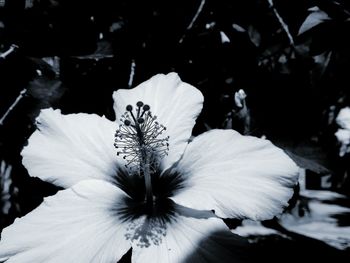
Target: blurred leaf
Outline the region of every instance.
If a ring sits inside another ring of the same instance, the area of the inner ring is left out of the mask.
[[[259,47],[261,43],[261,36],[259,32],[252,26],[250,25],[248,28],[248,34],[251,41],[256,47]]]
[[[34,0],[25,0],[25,9],[28,9],[33,8],[34,4]]]
[[[51,107],[58,102],[63,95],[65,91],[63,84],[59,77],[60,73],[60,57],[54,56],[52,57],[45,57],[41,58],[29,57],[29,58],[34,64],[37,72],[37,76],[29,82],[28,87],[28,95],[35,99],[37,103],[33,107],[33,112],[29,115],[35,118],[39,109]]]
[[[310,37],[308,40],[295,46],[295,51],[296,51],[298,55],[305,57],[308,57],[309,56],[311,41],[312,41]]]
[[[112,46],[110,42],[102,40],[97,43],[97,48],[94,53],[88,55],[80,56],[75,56],[76,58],[81,59],[92,59],[97,61],[98,60],[106,58],[111,58],[114,56]]]
[[[222,44],[226,43],[230,43],[231,42],[227,35],[222,31],[220,31],[221,42]]]
[[[326,152],[326,150],[319,146],[316,142],[309,140],[303,140],[297,143],[296,142],[292,142],[288,140],[276,140],[272,139],[273,143],[285,151],[294,162],[300,167],[314,172],[318,174],[328,174],[332,172],[328,167],[330,166],[329,162],[329,158]]]
[[[309,11],[312,11],[305,20],[301,26],[299,30],[298,35],[300,35],[311,29],[316,26],[326,21],[331,19],[328,15],[328,14],[321,10],[316,6],[311,8],[310,7]]]
[[[41,76],[35,79],[29,83],[28,92],[28,94],[37,99],[48,104],[49,105],[55,100],[60,98],[63,93],[62,90],[62,83],[60,80],[56,79],[50,79]]]
[[[28,90],[28,95],[35,99],[35,103],[33,103],[31,110],[27,112],[28,116],[33,120],[38,116],[40,109],[48,108],[58,103],[61,98],[66,90],[62,83],[59,79],[51,79],[44,76],[39,76],[29,83]]]
[[[242,33],[247,31],[244,29],[244,28],[237,24],[232,24],[233,29],[234,29],[238,32],[242,32]]]
[[[124,21],[120,21],[116,22],[113,22],[110,27],[109,30],[111,32],[116,32],[124,28],[125,26],[125,25]]]
[[[36,68],[36,69],[40,71],[40,74],[47,76],[54,77],[57,75],[59,75],[59,58],[57,57],[48,57],[40,58],[32,57],[28,57],[29,60],[33,62]]]
[[[317,145],[313,143],[307,142],[302,142],[298,144],[292,144],[284,143],[279,145],[299,167],[312,171],[318,174],[327,174],[332,172],[327,168],[329,162],[328,157],[326,153],[322,148]]]
[[[47,64],[51,66],[52,69],[58,77],[59,74],[60,72],[60,58],[56,56],[52,57],[44,57],[41,59],[47,63]]]
[[[317,157],[313,155],[303,157],[303,156],[296,154],[291,151],[287,150],[284,151],[289,155],[289,156],[298,166],[302,168],[307,169],[314,172],[318,174],[325,174],[330,173],[330,170],[321,164],[320,164],[318,159],[317,161]]]
[[[320,79],[326,70],[328,66],[331,59],[332,53],[332,51],[328,51],[313,57],[315,63],[315,67],[312,71],[312,75],[313,81]]]

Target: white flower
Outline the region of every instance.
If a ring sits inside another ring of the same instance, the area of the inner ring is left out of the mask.
[[[346,129],[338,129],[335,135],[337,139],[340,144],[339,155],[341,157],[345,156],[345,154],[350,152],[350,130]]]
[[[341,109],[336,118],[336,121],[339,126],[344,129],[350,130],[350,107],[346,107]]]
[[[0,246],[0,260],[11,262],[82,262],[117,262],[132,246],[132,262],[213,262],[233,261],[233,248],[223,250],[223,244],[216,240],[238,240],[228,229],[221,218],[248,218],[256,220],[268,219],[281,212],[292,194],[297,178],[298,168],[286,154],[269,141],[243,135],[231,130],[214,130],[204,133],[188,143],[196,119],[202,108],[203,96],[197,89],[181,81],[176,73],[158,75],[130,90],[119,90],[113,94],[117,121],[113,122],[95,115],[83,114],[62,115],[60,110],[44,109],[37,120],[38,129],[29,139],[28,145],[22,152],[23,162],[30,175],[66,188],[55,195],[47,198],[39,207],[4,230]]]
[[[339,156],[342,157],[346,154],[350,152],[350,107],[345,107],[340,110],[336,118],[336,122],[340,127],[335,134],[336,137],[339,143],[340,143]]]
[[[242,89],[238,90],[240,91],[235,92],[234,96],[234,100],[237,107],[242,108],[245,106],[245,100],[247,96],[244,90]]]

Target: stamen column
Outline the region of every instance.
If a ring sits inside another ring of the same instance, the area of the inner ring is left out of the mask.
[[[117,155],[122,155],[127,162],[125,166],[129,169],[131,173],[139,172],[144,177],[145,185],[145,201],[151,212],[153,207],[152,176],[152,172],[158,168],[160,159],[167,155],[169,148],[169,136],[162,136],[163,132],[167,129],[156,121],[157,117],[152,115],[150,111],[150,106],[140,101],[136,103],[137,108],[134,113],[131,105],[126,105],[126,112],[120,117],[121,124],[115,135],[115,146],[118,150]]]

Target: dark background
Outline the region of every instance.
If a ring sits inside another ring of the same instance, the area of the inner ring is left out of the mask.
[[[342,107],[349,106],[350,46],[348,38],[350,31],[350,2],[343,0],[336,1],[330,0],[309,1],[305,0],[275,0],[273,8],[267,0],[216,1],[212,0],[143,1],[129,0],[108,1],[28,0],[1,0],[0,5],[0,54],[13,50],[0,57],[0,119],[23,90],[27,89],[24,95],[0,125],[0,159],[12,167],[9,201],[12,205],[8,212],[1,215],[1,227],[8,226],[16,217],[24,215],[41,203],[43,197],[55,193],[57,188],[34,178],[30,178],[21,163],[20,151],[35,128],[34,121],[41,108],[52,107],[62,109],[63,113],[81,112],[96,113],[114,119],[111,93],[117,89],[132,87],[158,73],[178,72],[182,80],[190,83],[202,91],[205,97],[204,109],[196,124],[194,136],[211,128],[233,128],[247,134],[266,137],[285,149],[299,165],[307,169],[309,174],[308,182],[310,188],[321,188],[320,179],[324,174],[331,174],[329,189],[346,195],[350,195],[349,178],[345,177],[349,170],[349,156],[339,157],[339,146],[334,135],[337,128],[334,118]],[[298,236],[294,241],[267,239],[257,245],[257,254],[267,256],[275,245],[287,253],[302,251],[310,259],[325,245]],[[243,88],[247,95],[246,104],[248,113],[241,114],[234,102],[234,93]],[[342,251],[324,249],[330,259],[346,256]],[[310,15],[315,23],[305,32],[299,34],[300,29]],[[316,6],[321,12],[307,10]],[[230,40],[225,41],[223,34]],[[231,121],[232,127],[226,124]]]

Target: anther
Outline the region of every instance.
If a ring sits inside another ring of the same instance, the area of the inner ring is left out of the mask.
[[[141,111],[141,107],[144,105],[142,101],[138,101],[136,104],[138,108],[137,109],[137,118],[141,117],[140,116]]]
[[[160,159],[167,155],[169,148],[169,136],[164,136],[162,135],[165,129],[165,127],[159,123],[156,116],[151,113],[150,108],[151,108],[148,104],[144,104],[141,100],[136,103],[136,108],[131,105],[126,105],[126,112],[120,116],[120,124],[115,134],[115,141],[114,145],[116,149],[118,149],[117,155],[122,156],[127,161],[127,165],[131,170],[140,171],[144,174],[146,173],[144,169],[148,165],[150,165],[149,169],[154,170],[157,166]],[[157,160],[153,161],[155,157]]]
[[[130,120],[126,119],[125,121],[124,119],[124,123],[126,126],[130,126],[131,122]]]

